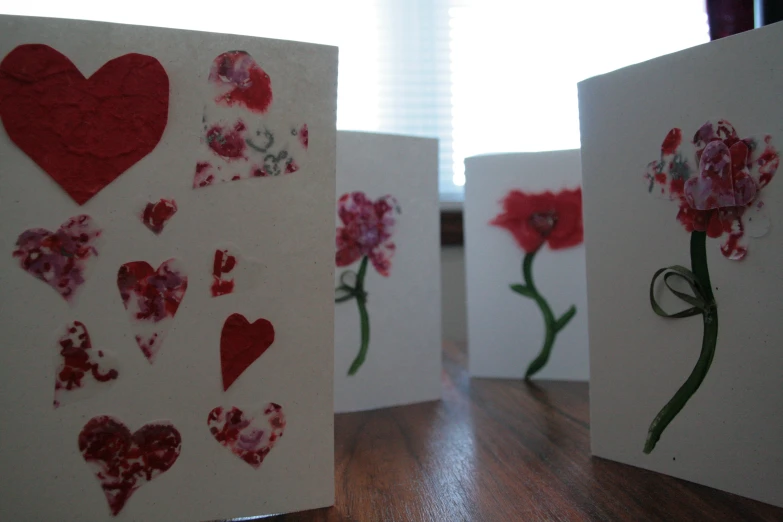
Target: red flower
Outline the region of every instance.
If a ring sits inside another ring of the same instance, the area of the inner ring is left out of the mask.
[[[492,220],[490,224],[507,229],[513,236],[522,249],[529,253],[536,251],[546,242],[552,250],[557,250],[575,246],[583,242],[583,232],[581,188],[565,190],[555,194],[549,191],[538,194],[530,194],[515,190],[511,190],[502,202],[504,211]]]
[[[343,224],[336,232],[336,266],[348,266],[366,255],[380,275],[388,276],[391,263],[391,258],[395,250],[395,244],[390,240],[395,224],[394,212],[400,212],[395,198],[389,195],[384,196],[373,202],[362,192],[351,192],[340,197],[338,203],[338,215]]]
[[[681,130],[676,128],[668,132],[661,148],[661,160],[649,163],[644,177],[650,191],[678,202],[680,208],[676,218],[688,232],[705,231],[709,237],[716,238],[726,235],[727,239],[721,247],[722,254],[729,259],[740,260],[747,254],[747,247],[743,244],[745,233],[754,237],[763,236],[768,227],[768,220],[761,212],[763,204],[759,199],[759,193],[771,180],[780,163],[779,154],[770,143],[772,137],[766,136],[762,143],[752,138],[740,139],[732,125],[727,120],[720,120],[716,123],[706,122],[695,134],[692,140],[698,175],[693,177],[691,167],[681,150]]]

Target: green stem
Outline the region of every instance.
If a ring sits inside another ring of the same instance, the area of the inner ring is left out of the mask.
[[[543,296],[539,293],[535,285],[532,274],[532,263],[538,250],[526,253],[522,265],[522,270],[525,286],[516,291],[535,300],[541,311],[544,319],[545,335],[543,346],[537,357],[530,363],[525,374],[527,380],[544,367],[548,361],[558,332],[564,328],[577,312],[575,306],[571,306],[561,317],[556,320],[550,306]]]
[[[649,454],[655,447],[663,432],[669,424],[683,408],[687,402],[696,392],[705,378],[714,357],[716,347],[718,331],[718,321],[717,308],[711,286],[707,262],[706,249],[706,232],[693,231],[691,236],[690,247],[691,267],[698,284],[698,290],[706,302],[702,313],[704,326],[701,352],[698,360],[690,375],[668,403],[662,408],[650,425],[646,442],[644,448],[644,453]]]
[[[364,362],[366,357],[370,338],[370,331],[369,316],[366,307],[367,294],[364,290],[364,279],[366,274],[368,262],[368,256],[362,257],[362,259],[356,279],[356,283],[352,290],[352,296],[356,298],[357,304],[359,310],[361,327],[361,343],[359,351],[348,371],[349,376],[355,375]]]

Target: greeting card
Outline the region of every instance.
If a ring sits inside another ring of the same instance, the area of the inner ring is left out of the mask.
[[[0,16],[0,331],[4,332],[0,367],[0,467],[13,471],[3,485],[1,520],[69,520],[186,521],[224,519],[318,508],[333,503],[333,219],[335,204],[335,115],[337,50],[329,47],[247,37],[68,20]]]
[[[441,327],[439,211],[437,141],[432,139],[354,132],[337,132],[337,187],[335,265],[335,410],[339,412],[362,410],[439,399],[441,390]]]
[[[783,327],[781,321],[783,286],[781,230],[783,186],[779,179],[780,145],[783,134],[783,72],[778,65],[783,55],[783,25],[778,24],[676,53],[582,82],[579,87],[584,185],[591,358],[591,433],[593,454],[697,482],[773,504],[783,505],[783,413],[776,399],[783,390]]]
[[[549,152],[483,155],[466,159],[465,218],[465,241],[469,368],[471,375],[476,377],[531,378],[585,380],[589,377],[580,159],[578,149]]]

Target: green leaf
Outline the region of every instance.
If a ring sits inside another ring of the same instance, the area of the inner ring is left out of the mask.
[[[515,292],[526,297],[533,298],[535,294],[533,290],[524,285],[520,284],[511,284],[510,289]]]
[[[563,329],[574,316],[576,313],[576,307],[572,305],[560,318],[555,321],[554,326],[556,333]]]

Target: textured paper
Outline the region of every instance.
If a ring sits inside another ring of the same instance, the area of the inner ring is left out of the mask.
[[[533,153],[484,155],[466,159],[465,229],[466,283],[467,298],[469,371],[475,377],[520,378],[541,350],[545,334],[542,313],[534,301],[511,291],[508,285],[522,282],[521,264],[525,253],[515,241],[509,231],[489,224],[502,210],[501,200],[513,189],[533,193],[579,188],[581,181],[579,150]],[[545,244],[536,255],[532,269],[536,287],[547,300],[555,316],[560,316],[574,304],[577,313],[564,329],[558,332],[548,363],[534,378],[549,379],[587,380],[589,371],[588,358],[586,288],[583,244],[556,251]]]
[[[105,495],[79,450],[78,435],[89,419],[106,414],[120,420],[132,433],[150,422],[169,420],[182,436],[181,454],[172,467],[133,493],[115,520],[153,522],[212,520],[303,510],[333,504],[333,325],[335,117],[337,54],[336,48],[266,39],[76,21],[2,16],[0,20],[0,57],[22,43],[45,43],[69,58],[86,78],[112,59],[133,52],[155,57],[165,69],[170,83],[168,123],[157,147],[80,206],[0,129],[0,330],[4,334],[0,359],[0,423],[3,427],[0,467],[15,471],[1,480],[1,520],[112,520]],[[264,117],[271,126],[286,126],[293,121],[307,123],[310,137],[306,160],[294,174],[192,188],[195,164],[202,153],[202,117],[212,89],[207,79],[215,56],[234,49],[246,49],[270,76],[275,97]],[[43,282],[24,272],[12,255],[19,233],[39,226],[54,232],[66,219],[82,214],[90,215],[103,231],[98,257],[90,258],[91,269],[73,307]],[[188,288],[154,364],[149,363],[139,349],[116,283],[121,264],[143,260],[155,268],[171,257],[181,261],[188,273]],[[108,390],[58,409],[52,408],[54,367],[51,333],[74,319],[86,323],[94,348],[110,348],[122,364],[122,374]],[[218,404],[262,406],[272,402],[285,407],[286,431],[257,471],[241,461],[214,440],[205,419]],[[224,392],[220,364],[220,336],[225,319],[238,312],[252,321],[263,316],[275,325],[275,344]],[[212,298],[210,291],[215,247],[231,243],[264,265],[255,290]],[[140,201],[153,202],[163,198],[176,200],[178,211],[157,236],[139,221]]]
[[[651,311],[649,284],[655,270],[674,264],[690,267],[689,234],[676,219],[678,204],[649,194],[643,178],[649,161],[660,158],[662,141],[673,127],[682,128],[682,143],[689,143],[705,122],[727,119],[742,137],[771,135],[780,148],[783,131],[783,70],[778,66],[783,58],[783,25],[777,24],[690,49],[585,81],[579,85],[591,351],[591,443],[593,454],[671,475],[783,507],[783,410],[778,399],[783,391],[783,322],[783,286],[781,226],[783,222],[783,186],[780,169],[763,191],[764,210],[772,226],[766,237],[749,239],[747,257],[738,261],[720,254],[724,238],[706,239],[706,257],[719,319],[716,351],[712,364],[701,386],[663,433],[652,454],[642,453],[650,422],[687,378],[698,359],[704,326],[700,316],[676,320],[661,318]],[[687,307],[686,303],[663,294],[661,306],[673,312]]]
[[[364,283],[370,326],[370,340],[366,359],[355,375],[346,375],[360,348],[360,318],[355,298],[335,305],[335,410],[339,412],[362,410],[439,399],[441,392],[441,323],[439,229],[437,174],[437,140],[355,132],[338,132],[338,151],[337,197],[360,190],[372,201],[393,201],[383,196],[393,196],[401,213],[392,212],[395,223],[390,241],[395,245],[390,258],[385,246],[383,259],[390,259],[389,267],[381,262],[378,266],[389,275],[383,277],[373,263],[369,263]],[[347,270],[357,272],[360,262],[356,261],[349,266],[335,268],[335,286],[340,285],[339,276]],[[344,225],[335,212],[336,227]]]

